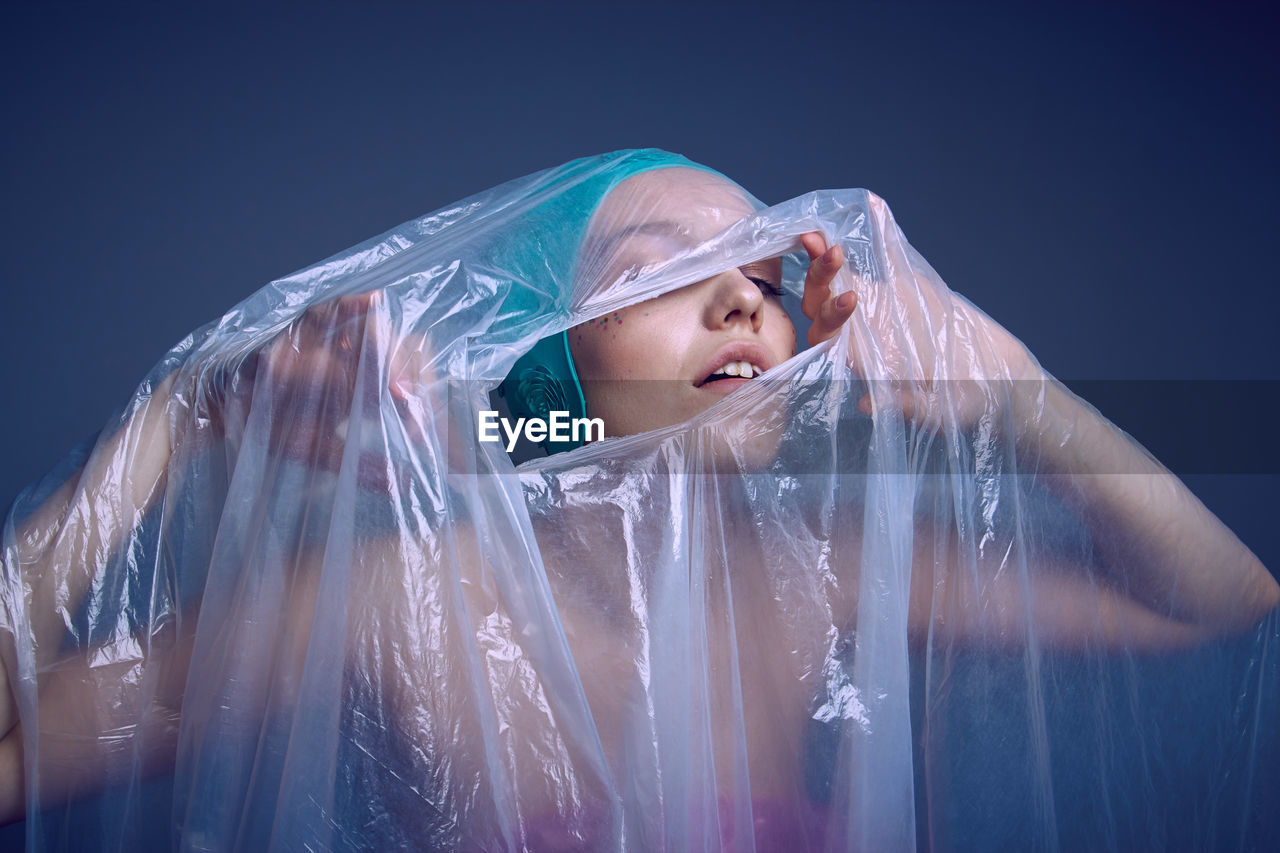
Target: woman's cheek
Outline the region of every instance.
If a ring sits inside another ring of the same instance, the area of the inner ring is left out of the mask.
[[[690,325],[688,309],[680,305],[664,305],[655,300],[619,310],[583,323],[571,329],[570,342],[579,375],[585,379],[610,380],[667,379],[680,377],[680,356],[697,336],[697,330]]]
[[[575,328],[579,334],[579,341],[583,333],[602,332],[607,332],[613,327],[622,325],[629,316],[631,309],[624,308],[606,315],[586,321]]]
[[[650,316],[649,312],[634,308],[623,308],[606,315],[586,321],[572,328],[569,339],[577,346],[588,348],[599,345],[607,347],[636,334],[644,323],[644,319]]]
[[[619,365],[630,361],[627,351],[627,332],[634,331],[625,325],[632,310],[625,308],[606,315],[586,321],[572,328],[569,335],[571,349],[578,372],[585,378],[609,378]]]

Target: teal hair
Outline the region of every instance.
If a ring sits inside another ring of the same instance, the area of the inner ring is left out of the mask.
[[[625,150],[573,162],[563,170],[563,175],[545,189],[552,197],[530,210],[527,228],[520,229],[518,240],[502,248],[499,268],[524,280],[525,288],[516,282],[503,305],[503,313],[527,316],[551,310],[567,315],[580,250],[592,215],[611,190],[629,177],[651,170],[678,166],[713,171],[681,156],[656,149]],[[515,362],[499,389],[513,417],[548,419],[551,411],[566,411],[570,418],[586,418],[586,402],[565,331],[541,338]],[[573,449],[582,442],[541,442],[547,454]],[[541,288],[550,283],[550,293]]]

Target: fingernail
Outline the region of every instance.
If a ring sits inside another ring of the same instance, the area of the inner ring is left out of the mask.
[[[848,310],[853,307],[856,298],[854,293],[850,292],[842,293],[837,299],[836,302],[837,307],[843,310]]]

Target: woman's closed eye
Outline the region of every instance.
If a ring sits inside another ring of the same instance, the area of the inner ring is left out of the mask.
[[[761,277],[753,275],[747,275],[746,277],[760,288],[760,289],[766,296],[779,299],[786,293],[780,286],[769,281]]]

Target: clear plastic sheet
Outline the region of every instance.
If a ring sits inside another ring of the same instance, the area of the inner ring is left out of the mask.
[[[2,652],[12,698],[5,717],[4,790],[22,783],[28,849],[339,850],[567,850],[1258,849],[1275,823],[1259,805],[1274,801],[1277,680],[1275,584],[1244,546],[1135,444],[1042,372],[1018,342],[946,286],[906,242],[882,200],[861,190],[820,191],[768,208],[714,174],[656,152],[620,152],[522,178],[429,215],[265,288],[170,351],[96,443],[18,499],[4,526]],[[815,231],[843,249],[833,289],[858,293],[858,308],[837,334],[704,403],[702,378],[677,369],[761,328],[702,329],[684,354],[655,347],[649,373],[577,359],[588,407],[615,391],[634,401],[644,432],[604,423],[610,437],[514,466],[502,442],[480,441],[480,413],[502,407],[497,389],[522,352],[567,329],[574,341],[644,326],[649,307],[741,285],[737,271],[783,255],[783,287],[801,296],[809,264],[798,238]]]

